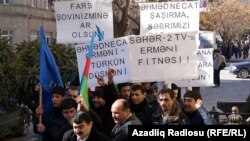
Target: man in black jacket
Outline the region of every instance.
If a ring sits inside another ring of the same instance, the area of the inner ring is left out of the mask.
[[[190,121],[191,125],[213,125],[217,124],[216,121],[207,110],[203,107],[202,98],[199,92],[197,91],[189,91],[184,94],[184,112],[188,117]]]
[[[41,140],[46,141],[57,141],[61,140],[62,137],[58,136],[59,134],[60,128],[61,130],[64,126],[64,125],[68,123],[68,121],[64,118],[62,114],[61,103],[62,103],[65,92],[64,88],[60,86],[57,86],[53,88],[52,93],[52,99],[53,107],[54,108],[50,109],[44,113],[43,112],[42,123],[38,123],[38,119],[35,119],[34,124],[34,132],[41,135],[43,139]],[[42,113],[42,111],[43,111],[41,107],[38,107],[37,112],[38,113]]]
[[[62,141],[80,141],[84,140],[85,141],[111,141],[111,139],[93,127],[93,123],[91,117],[89,113],[84,111],[77,111],[74,116],[72,120],[73,122],[73,130],[70,130],[65,133],[63,137]]]

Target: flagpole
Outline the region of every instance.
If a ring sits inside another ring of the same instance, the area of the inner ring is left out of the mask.
[[[42,108],[42,86],[40,83],[39,96],[39,107]],[[40,125],[42,122],[42,114],[41,112],[38,116],[39,122]]]

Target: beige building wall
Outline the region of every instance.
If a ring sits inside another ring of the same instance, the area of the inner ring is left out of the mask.
[[[12,42],[13,44],[17,44],[25,40],[26,41],[30,41],[31,39],[30,35],[33,32],[37,33],[37,38],[39,35],[39,29],[41,25],[43,25],[46,33],[50,33],[51,34],[51,38],[55,39],[56,37],[56,25],[54,11],[48,8],[47,4],[48,4],[47,0],[36,0],[37,3],[32,3],[32,0],[12,0],[10,4],[6,4],[0,3],[0,29],[3,31],[12,31],[13,35],[13,39]]]

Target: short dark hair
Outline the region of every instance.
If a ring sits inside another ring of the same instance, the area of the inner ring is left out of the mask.
[[[72,108],[78,109],[77,108],[77,103],[74,99],[68,98],[66,99],[64,99],[61,104],[61,108],[66,110]]]
[[[159,93],[158,94],[158,95],[163,94],[169,93],[167,94],[169,94],[171,99],[174,99],[174,94],[173,90],[172,90],[168,88],[164,88],[162,89],[161,89]]]
[[[102,98],[105,99],[105,95],[103,87],[99,86],[98,85],[95,89],[95,90],[92,94],[92,96],[93,98],[97,96]]]
[[[144,86],[137,84],[136,84],[132,86],[132,91],[141,90],[142,94],[145,94],[146,90],[145,90]]]
[[[120,83],[117,85],[119,92],[120,92],[123,87],[130,86],[131,88],[132,84],[128,82],[124,82],[126,83]]]
[[[56,85],[58,86],[53,87],[52,92],[52,94],[57,94],[63,96],[65,95],[65,90],[62,86]]]
[[[84,111],[77,111],[74,115],[72,119],[73,122],[77,124],[79,124],[83,122],[86,122],[88,124],[92,121],[91,116],[88,112]]]
[[[196,99],[201,99],[202,101],[202,97],[201,94],[197,91],[187,91],[184,95],[184,97],[189,97],[195,99],[196,102],[198,100]]]
[[[171,89],[174,90],[179,89],[177,85],[174,83],[171,84]]]
[[[76,91],[74,90],[79,90],[79,87],[77,86],[70,86],[69,89],[73,90]]]

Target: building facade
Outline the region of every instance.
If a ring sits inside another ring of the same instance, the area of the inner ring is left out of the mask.
[[[48,43],[51,43],[52,39],[56,39],[56,27],[55,16],[54,12],[53,7],[49,7],[48,2],[48,0],[0,0],[0,23],[1,37],[5,37],[9,39],[9,43],[13,45],[25,41],[34,41],[32,40],[38,39],[40,26],[43,25],[45,29],[46,38]]]

